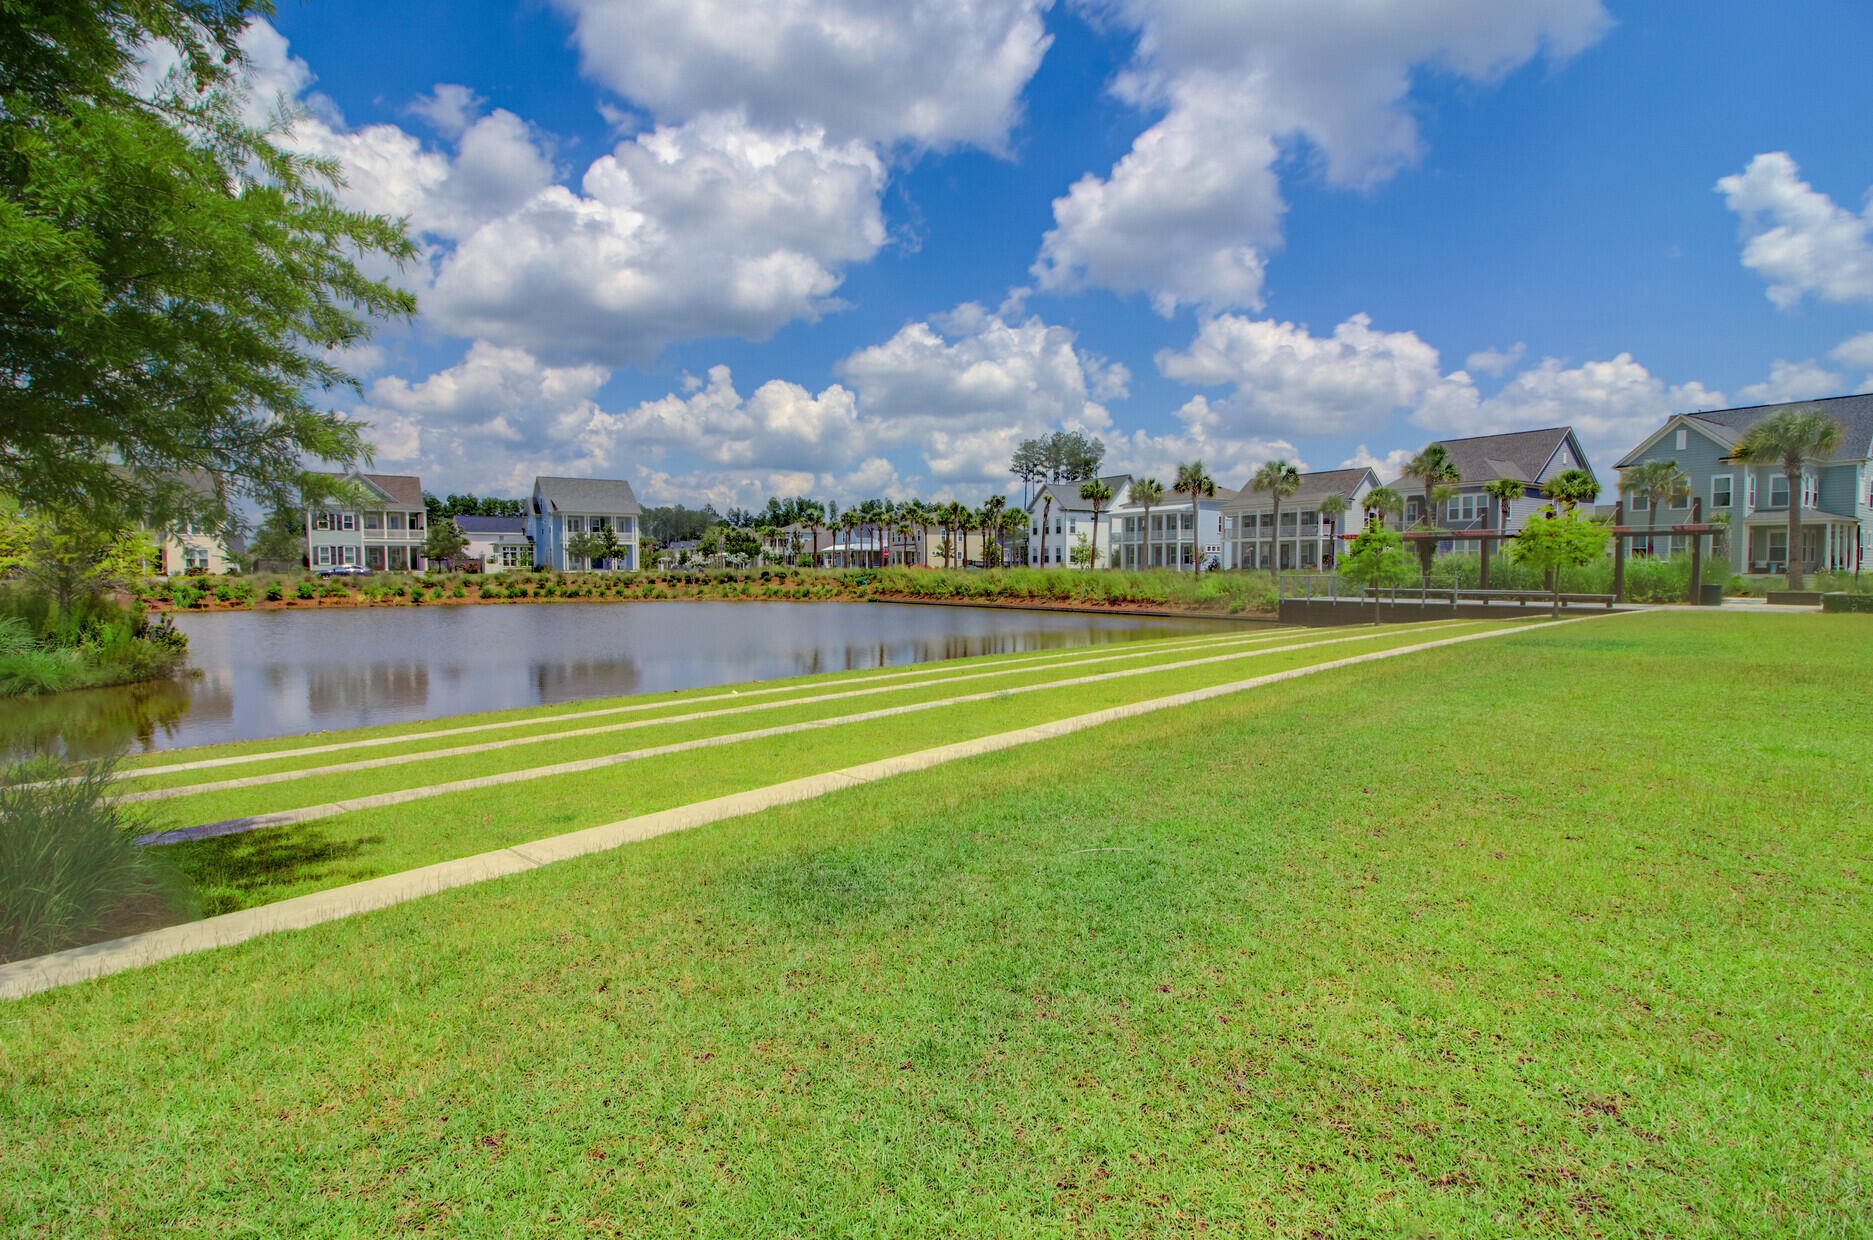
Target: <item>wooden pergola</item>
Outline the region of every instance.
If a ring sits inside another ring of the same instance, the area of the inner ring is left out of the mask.
[[[1624,525],[1624,502],[1617,502],[1608,532],[1614,539],[1614,573],[1613,590],[1616,601],[1625,602],[1625,572],[1630,538],[1651,537],[1659,533],[1690,535],[1692,555],[1689,601],[1696,603],[1701,593],[1705,539],[1723,531],[1723,527],[1701,521],[1701,497],[1691,499],[1691,522],[1655,529]],[[1499,529],[1482,528],[1475,530],[1419,530],[1402,532],[1402,538],[1408,542],[1434,541],[1477,542],[1481,544],[1481,589],[1488,589],[1491,544],[1516,537]]]

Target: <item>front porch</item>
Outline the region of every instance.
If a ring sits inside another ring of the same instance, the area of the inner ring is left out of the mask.
[[[1858,523],[1848,518],[1814,509],[1804,509],[1800,515],[1800,544],[1797,549],[1798,565],[1805,572],[1853,571],[1860,566],[1863,553]],[[1745,561],[1741,569],[1746,575],[1785,575],[1789,567],[1789,536],[1786,512],[1758,511],[1746,519],[1747,537]]]

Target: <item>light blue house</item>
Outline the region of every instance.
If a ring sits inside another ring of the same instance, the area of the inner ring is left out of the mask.
[[[525,511],[536,566],[564,571],[583,571],[594,567],[633,572],[639,568],[639,519],[642,511],[627,481],[537,477]],[[601,532],[608,528],[614,533],[620,549],[617,557],[595,564],[570,552],[568,542],[581,534]]]
[[[1621,472],[1649,461],[1674,461],[1684,471],[1707,519],[1727,518],[1729,530],[1721,545],[1732,570],[1742,574],[1779,575],[1787,572],[1789,505],[1798,503],[1801,540],[1797,552],[1805,572],[1856,571],[1873,536],[1873,469],[1873,394],[1675,415],[1616,464]],[[1738,439],[1758,421],[1788,409],[1810,410],[1837,421],[1844,433],[1836,458],[1807,468],[1795,496],[1780,465],[1742,465],[1730,456]],[[1627,496],[1626,525],[1665,528],[1689,521],[1690,502],[1666,507],[1654,520],[1642,497]],[[1658,556],[1688,549],[1688,535],[1658,534],[1651,549]]]

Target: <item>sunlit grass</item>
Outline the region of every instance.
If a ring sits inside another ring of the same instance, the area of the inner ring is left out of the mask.
[[[1873,618],[1654,614],[1590,621],[1338,671],[968,761],[7,1005],[0,1034],[0,1218],[22,1235],[850,1236],[1861,1236],[1869,1213],[1867,970],[1873,950],[1873,802],[1864,766],[1873,731],[1860,696]]]

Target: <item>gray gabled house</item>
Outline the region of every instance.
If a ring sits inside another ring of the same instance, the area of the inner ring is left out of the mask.
[[[1594,473],[1571,426],[1440,441],[1460,476],[1442,512],[1433,514],[1438,527],[1459,532],[1501,528],[1512,534],[1547,503],[1541,492],[1544,484],[1556,475],[1575,468]],[[1404,523],[1409,528],[1423,515],[1423,484],[1415,478],[1401,476],[1387,484],[1404,498]],[[1511,502],[1506,523],[1496,520],[1496,503],[1484,488],[1501,478],[1521,483],[1521,494]],[[1440,551],[1459,545],[1453,540],[1440,544]],[[1476,542],[1460,544],[1467,550],[1476,550]]]
[[[581,479],[542,476],[535,479],[532,493],[524,508],[537,566],[562,571],[580,571],[601,567],[621,571],[636,571],[639,567],[639,520],[642,510],[628,482],[617,480]],[[610,528],[620,548],[617,556],[597,565],[570,552],[569,541],[582,534],[596,533]]]
[[[1674,415],[1617,463],[1620,472],[1649,461],[1675,461],[1689,478],[1692,496],[1702,499],[1702,516],[1727,522],[1729,529],[1722,546],[1731,568],[1739,574],[1781,575],[1787,571],[1789,503],[1800,504],[1801,547],[1797,548],[1805,572],[1852,571],[1861,566],[1868,543],[1873,537],[1873,393],[1822,399]],[[1807,468],[1797,497],[1790,494],[1789,481],[1779,464],[1743,465],[1730,455],[1741,435],[1762,419],[1789,409],[1811,410],[1837,422],[1844,432],[1835,458]],[[1691,502],[1667,506],[1654,517],[1642,497],[1627,496],[1626,525],[1664,529],[1689,522]],[[1686,549],[1687,535],[1660,534],[1650,539],[1655,555]]]

